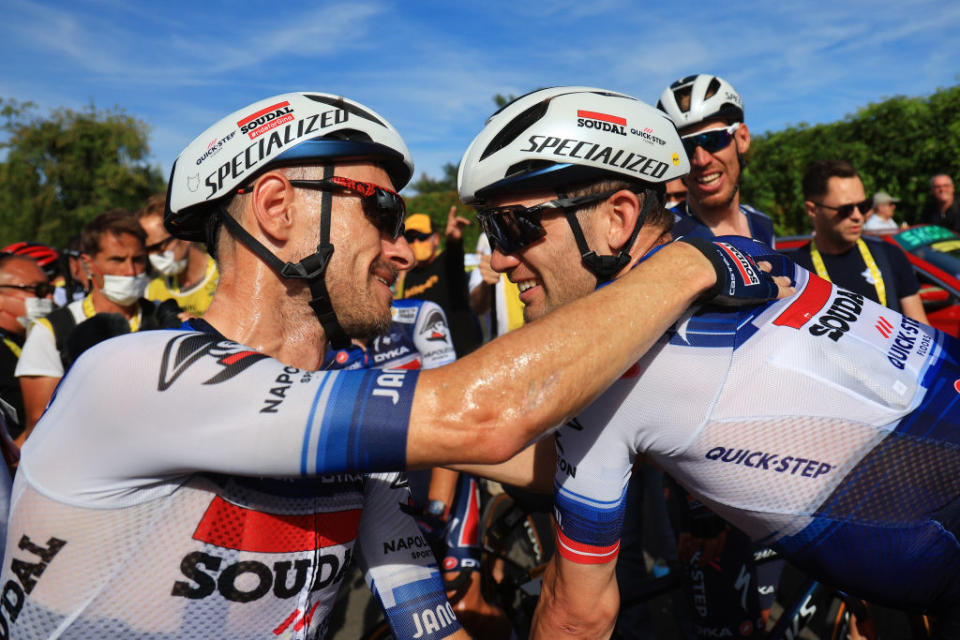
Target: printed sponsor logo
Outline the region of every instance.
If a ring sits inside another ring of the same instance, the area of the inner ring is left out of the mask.
[[[450,556],[446,556],[443,561],[442,566],[445,571],[451,571],[457,568],[459,565],[457,558]]]
[[[346,350],[342,350],[337,352],[335,359],[338,364],[342,364],[346,363],[349,358],[349,354]]]
[[[0,638],[11,638],[10,628],[17,620],[25,602],[26,595],[31,593],[54,558],[67,543],[66,541],[55,537],[50,537],[44,546],[37,545],[27,536],[23,534],[17,545],[17,550],[13,551],[9,560],[9,571],[16,579],[11,578],[4,584],[0,598]],[[28,556],[20,552],[27,552]]]
[[[286,393],[295,382],[293,376],[299,373],[299,369],[293,367],[285,366],[280,374],[274,380],[275,386],[269,388],[268,397],[264,399],[264,404],[259,413],[277,413],[277,409],[286,397]]]
[[[904,316],[901,321],[901,326],[893,340],[887,354],[888,361],[896,368],[903,370],[910,354],[916,349],[918,355],[924,355],[928,352],[932,339],[930,335],[920,330],[920,323]],[[889,332],[885,337],[889,338],[893,334]]]
[[[265,108],[240,120],[237,124],[242,134],[247,134],[250,139],[254,139],[265,133],[286,123],[294,120],[293,110],[288,101],[284,101]]]
[[[400,397],[398,389],[402,388],[405,382],[406,372],[398,369],[384,369],[377,377],[375,381],[375,387],[372,392],[373,396],[389,399],[393,405],[398,405]]]
[[[730,259],[735,271],[731,272],[739,276],[739,281],[741,281],[747,286],[753,286],[759,284],[760,280],[754,263],[751,258],[729,243],[723,242],[717,242],[716,244]],[[729,294],[733,294],[735,290],[735,280],[731,277]]]
[[[562,457],[558,457],[558,468],[569,476],[572,477],[576,477],[577,467],[568,462],[567,460]]]
[[[788,475],[815,478],[829,473],[834,469],[834,465],[824,462],[798,456],[784,456],[779,454],[740,448],[738,449],[719,446],[710,449],[705,455],[705,459],[726,463],[730,463],[756,469],[766,470]]]
[[[408,354],[411,352],[410,348],[404,345],[401,345],[397,347],[381,353],[374,353],[374,363],[379,364]]]
[[[877,321],[875,327],[884,338],[890,338],[892,331],[894,327],[892,323],[882,316],[880,316]]]
[[[670,166],[666,163],[631,151],[573,138],[562,138],[535,134],[530,136],[527,142],[528,146],[519,151],[541,154],[550,153],[559,157],[571,157],[628,170],[640,176],[662,177]]]
[[[165,347],[159,374],[158,391],[165,391],[188,369],[203,358],[213,358],[223,369],[201,384],[207,385],[221,383],[234,377],[257,362],[269,357],[232,341],[220,340],[213,336],[205,334],[180,334],[170,340]]]
[[[429,551],[429,545],[421,535],[396,538],[383,542],[383,554],[394,553],[398,551],[416,550],[425,549]]]
[[[612,132],[622,136],[626,136],[625,127],[627,123],[626,119],[621,117],[602,113],[583,110],[577,110],[577,127],[590,128],[602,131]]]
[[[672,162],[674,166],[679,166],[680,162],[680,158],[678,153],[674,152],[672,155]]]
[[[249,602],[261,599],[271,592],[277,598],[285,599],[300,596],[307,586],[308,575],[315,577],[308,590],[313,591],[341,582],[350,563],[351,551],[347,549],[342,559],[336,554],[319,552],[292,562],[288,560],[274,562],[270,564],[254,560],[234,562],[213,554],[199,551],[187,554],[180,563],[180,570],[187,581],[175,581],[170,596],[192,599],[204,599],[216,593],[231,602]]]
[[[642,129],[638,129],[630,128],[630,133],[641,138],[646,142],[650,144],[655,144],[663,147],[666,143],[665,140],[655,135],[653,129],[649,127],[645,127]]]
[[[196,161],[197,166],[201,165],[205,160],[217,154],[224,146],[228,142],[233,139],[237,132],[232,130],[229,134],[220,138],[214,138],[208,145],[205,151]]]
[[[412,638],[417,639],[441,630],[455,623],[456,619],[449,601],[430,609],[419,612],[414,611],[411,615],[416,631]]]
[[[691,557],[687,566],[692,590],[692,599],[694,607],[701,618],[706,618],[709,610],[705,590],[705,580],[704,571],[700,563],[701,552],[697,551]]]
[[[427,318],[423,328],[420,333],[421,337],[425,338],[429,341],[447,341],[449,330],[444,316],[442,312],[438,310],[433,310]]]
[[[232,181],[239,179],[262,161],[272,157],[303,137],[314,134],[325,128],[346,123],[349,119],[349,113],[341,109],[333,109],[317,114],[313,114],[295,121],[291,113],[289,121],[280,128],[281,124],[276,125],[276,130],[270,131],[268,135],[258,136],[252,143],[229,159],[205,177],[203,184],[209,189],[206,199],[218,196],[228,178]]]
[[[815,336],[826,336],[836,342],[844,335],[859,318],[863,308],[864,296],[841,289],[837,289],[835,298],[825,313],[817,318],[817,323],[810,326],[808,332]]]
[[[414,307],[391,307],[391,313],[393,321],[409,324],[413,323],[416,318],[418,309]]]
[[[200,183],[200,174],[198,173],[194,175],[186,177],[188,191],[195,192],[199,189]]]
[[[697,638],[724,638],[733,637],[733,633],[726,627],[710,627],[700,624],[694,623],[694,629]]]

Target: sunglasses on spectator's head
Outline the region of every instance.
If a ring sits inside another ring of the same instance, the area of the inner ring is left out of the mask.
[[[735,123],[727,127],[700,132],[682,137],[681,140],[689,159],[693,157],[697,147],[702,147],[707,153],[714,153],[727,147],[733,139],[733,134],[739,127],[740,123]]]
[[[0,288],[10,288],[32,292],[36,296],[42,298],[46,297],[54,292],[54,286],[47,283],[38,283],[31,285],[16,285],[10,284],[0,285]]]
[[[421,232],[414,230],[406,230],[403,234],[408,243],[411,242],[428,240],[432,234],[428,233]]]
[[[363,209],[365,214],[378,230],[396,239],[403,233],[406,214],[405,204],[402,197],[392,190],[373,184],[339,176],[334,176],[318,180],[290,180],[290,184],[295,187],[322,190],[343,190],[360,196]],[[241,194],[250,192],[251,187],[247,186],[236,191]]]
[[[515,205],[482,208],[477,210],[477,218],[493,249],[497,249],[504,254],[511,254],[523,249],[543,237],[546,232],[540,224],[544,210],[564,210],[571,211],[606,199],[620,190],[614,190],[596,194],[588,194],[572,198],[560,198],[530,207]]]
[[[817,206],[837,211],[836,218],[837,221],[845,219],[851,215],[856,207],[864,216],[872,207],[872,199],[868,198],[860,202],[847,204],[836,207],[820,203],[812,202]]]

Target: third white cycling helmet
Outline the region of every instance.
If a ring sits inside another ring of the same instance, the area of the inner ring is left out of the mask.
[[[706,74],[699,74],[685,77],[671,84],[661,95],[656,107],[668,114],[678,129],[683,129],[707,120],[717,118],[725,120],[731,123],[744,121],[744,112],[742,98],[729,83],[717,76]]]

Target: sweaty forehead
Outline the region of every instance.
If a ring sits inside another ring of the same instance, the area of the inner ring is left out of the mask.
[[[18,258],[9,259],[0,272],[0,284],[11,284],[24,285],[47,281],[46,275],[36,262],[29,258]]]
[[[540,204],[557,198],[557,194],[553,191],[549,190],[532,191],[504,194],[497,196],[492,196],[487,199],[488,206],[495,207],[518,205],[528,207]]]

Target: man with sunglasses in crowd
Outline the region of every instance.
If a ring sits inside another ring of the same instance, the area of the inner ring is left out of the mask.
[[[503,337],[452,364],[428,371],[322,370],[323,353],[383,333],[391,321],[392,284],[414,259],[402,234],[406,208],[397,192],[407,183],[414,169],[404,141],[388,122],[363,104],[325,93],[289,93],[258,101],[220,120],[187,145],[172,168],[165,219],[167,229],[177,238],[205,242],[221,269],[218,289],[204,318],[188,320],[179,331],[143,332],[106,341],[82,355],[68,371],[22,456],[13,494],[6,558],[0,578],[11,607],[0,608],[0,628],[11,637],[157,637],[202,638],[323,637],[344,566],[357,556],[398,638],[466,637],[449,608],[434,561],[411,521],[398,510],[408,493],[399,469],[469,462],[501,463],[546,430],[561,423],[622,374],[695,300],[764,300],[789,293],[742,254],[736,263],[722,245],[709,243],[668,246],[634,273],[544,321]],[[666,169],[637,156],[629,161],[647,171]]]
[[[801,181],[806,211],[812,222],[814,234],[809,243],[788,253],[796,263],[824,278],[925,324],[928,322],[919,293],[919,284],[905,253],[894,244],[863,236],[863,228],[867,211],[872,207],[872,200],[867,197],[859,174],[849,162],[841,160],[823,160],[810,163]]]
[[[758,541],[770,545],[818,579],[862,598],[934,612],[937,638],[955,638],[960,630],[960,429],[954,382],[960,377],[960,341],[816,277],[762,243],[743,237],[725,236],[716,240],[735,254],[744,248],[796,282],[797,296],[744,309],[725,309],[709,304],[692,309],[642,359],[590,405],[556,431],[554,478],[558,550],[545,573],[532,638],[609,637],[620,604],[615,569],[629,477],[641,453],[660,466],[713,510]],[[474,206],[493,247],[492,266],[519,284],[528,324],[509,338],[550,320],[606,282],[631,275],[631,268],[670,246],[672,215],[661,207],[664,182],[686,171],[681,140],[664,115],[626,95],[585,87],[553,87],[525,95],[492,116],[461,159],[458,183],[461,200]],[[543,484],[533,463],[551,448],[544,440],[498,480]],[[758,635],[756,624],[720,636]],[[597,307],[597,317],[613,308]]]
[[[0,335],[3,343],[0,347],[0,397],[14,408],[16,414],[6,421],[10,437],[17,438],[24,428],[25,416],[20,383],[13,373],[21,353],[27,329],[30,324],[51,312],[54,307],[52,300],[53,288],[43,270],[33,259],[23,256],[0,253]]]

